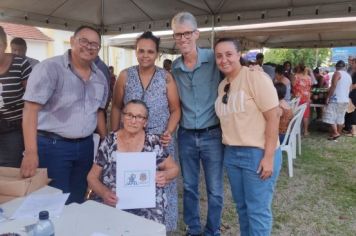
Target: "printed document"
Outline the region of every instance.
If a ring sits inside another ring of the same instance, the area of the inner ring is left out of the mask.
[[[124,209],[153,208],[156,204],[155,195],[156,157],[156,153],[152,152],[116,152],[116,194],[118,197],[118,203],[115,208]]]

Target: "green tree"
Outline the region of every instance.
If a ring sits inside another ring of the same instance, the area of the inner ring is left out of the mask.
[[[301,62],[307,66],[311,68],[322,65],[326,65],[330,61],[331,51],[329,48],[304,48],[300,49],[267,49],[264,53],[264,62],[270,62],[278,64],[283,64],[284,61],[290,61],[293,66]]]

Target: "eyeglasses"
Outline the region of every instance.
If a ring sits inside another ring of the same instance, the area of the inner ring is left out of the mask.
[[[193,36],[191,35],[197,30],[192,30],[194,31],[188,31],[181,33],[174,33],[173,36],[174,39],[180,39],[184,36],[185,39],[189,39]]]
[[[131,113],[126,113],[124,112],[123,114],[125,119],[129,120],[133,120],[134,119],[139,122],[142,122],[147,119],[147,117],[139,115],[134,115]]]
[[[228,95],[230,88],[230,83],[227,83],[224,88],[224,92],[225,92],[224,96],[222,98],[222,103],[227,104],[228,100]]]
[[[90,42],[88,39],[84,38],[79,38],[78,40],[80,45],[84,47],[87,47],[89,49],[98,50],[102,47],[101,46],[99,43],[95,42]]]

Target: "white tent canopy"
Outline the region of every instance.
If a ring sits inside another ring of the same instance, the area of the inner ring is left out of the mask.
[[[241,0],[0,0],[0,21],[5,21],[44,27],[73,30],[84,23],[101,29],[103,33],[110,34],[137,32],[148,30],[162,30],[170,28],[170,20],[174,14],[180,11],[188,11],[197,16],[200,27],[240,25],[255,23],[302,19],[315,19],[329,17],[356,16],[356,0],[255,0],[251,1]]]
[[[266,47],[273,48],[284,48],[324,47],[347,46],[352,46],[356,45],[356,17],[347,17],[343,18],[334,18],[315,20],[305,20],[281,22],[277,23],[254,24],[241,26],[225,27],[215,27],[215,35],[217,38],[226,37],[231,37],[238,38],[242,46],[243,50]],[[138,34],[130,34],[128,35],[121,35],[111,38],[108,42],[110,46],[129,48],[134,48],[136,38]],[[161,42],[160,47],[162,52],[171,53],[176,53],[177,49],[170,30],[155,34],[161,38]],[[211,31],[204,28],[200,33],[200,38],[197,44],[202,47],[211,47]]]
[[[346,17],[344,18],[335,18],[312,20],[305,20],[289,22],[280,22],[280,24],[265,24],[262,26],[255,25],[254,27],[232,27],[228,30],[222,30],[217,32],[217,37],[235,37],[240,38],[244,41],[260,45],[260,47],[279,48],[307,48],[345,46],[356,46],[356,17]]]
[[[82,24],[90,25],[99,29],[105,34],[118,34],[148,31],[170,30],[170,21],[173,15],[180,11],[188,11],[194,14],[198,20],[199,27],[211,27],[215,29],[220,27],[236,25],[241,27],[252,24],[288,21],[344,17],[356,17],[356,0],[255,0],[251,1],[241,0],[0,0],[0,21],[4,21],[43,27],[67,30],[73,30]],[[275,27],[267,26],[256,28],[241,28],[234,30],[221,30],[216,33],[216,37],[229,36],[240,38],[246,48],[257,47],[322,47],[356,45],[356,23],[329,23],[293,26],[287,25]],[[211,37],[210,33],[204,33],[200,42],[204,46],[211,44]],[[174,49],[174,42],[170,39],[162,42],[172,44],[167,50]]]

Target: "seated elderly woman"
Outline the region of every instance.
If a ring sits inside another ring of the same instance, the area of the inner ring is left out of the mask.
[[[127,211],[136,215],[164,224],[164,216],[167,206],[166,195],[164,187],[178,175],[179,169],[177,164],[163,147],[160,142],[160,136],[146,133],[144,129],[147,123],[148,109],[145,103],[139,100],[131,100],[124,106],[121,118],[124,127],[116,132],[112,132],[104,139],[99,148],[97,156],[94,159],[94,163],[87,177],[88,183],[94,194],[90,198],[111,206],[115,206],[120,199],[120,193],[115,194],[116,188],[116,161],[112,157],[112,153],[116,151],[123,152],[156,152],[156,207],[144,209],[132,209]]]

